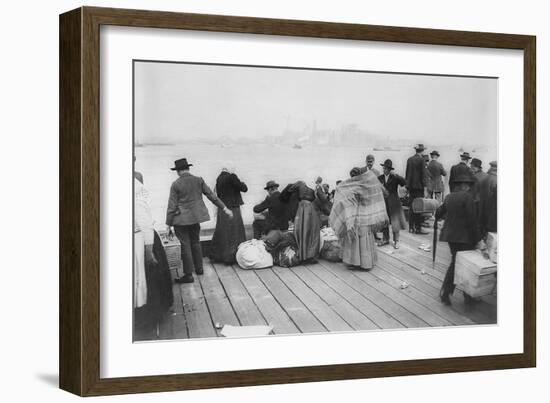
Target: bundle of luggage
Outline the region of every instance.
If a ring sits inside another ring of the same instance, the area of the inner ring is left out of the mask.
[[[320,240],[321,238],[320,247],[320,257],[328,261],[335,262],[341,261],[341,246],[338,238],[335,233],[333,229],[329,227],[325,227],[321,229]]]

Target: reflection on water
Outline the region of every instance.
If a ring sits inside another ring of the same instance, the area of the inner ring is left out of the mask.
[[[403,176],[407,158],[415,153],[413,149],[404,148],[397,151],[372,151],[372,148],[345,146],[330,146],[310,145],[299,149],[286,145],[236,145],[228,147],[205,144],[176,145],[135,147],[136,169],[143,174],[145,184],[151,193],[151,204],[155,225],[159,230],[164,228],[166,208],[171,183],[177,178],[177,174],[170,170],[174,160],[185,157],[193,166],[190,172],[204,178],[207,184],[213,188],[217,177],[224,165],[230,160],[236,169],[236,174],[247,184],[249,191],[243,194],[244,205],[241,207],[244,223],[249,224],[253,221],[252,207],[264,199],[267,194],[263,189],[267,180],[276,180],[282,187],[297,180],[303,180],[312,186],[316,177],[321,176],[333,189],[336,180],[349,178],[349,170],[355,166],[363,166],[366,154],[373,154],[376,158],[375,167],[381,171],[380,164],[387,158],[391,159],[398,174]],[[441,153],[440,161],[448,171],[458,160],[459,153],[455,147],[433,147]],[[497,159],[495,151],[486,151],[479,154],[471,154],[483,161],[484,169],[488,169],[488,161]],[[212,220],[202,224],[203,229],[215,227],[215,207],[206,199],[206,203]]]

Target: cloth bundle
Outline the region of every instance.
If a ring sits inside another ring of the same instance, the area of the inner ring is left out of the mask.
[[[236,258],[238,265],[243,269],[258,269],[269,268],[273,266],[273,258],[271,254],[267,252],[264,242],[256,239],[254,239],[241,243],[238,247]]]
[[[346,180],[339,184],[335,191],[334,204],[329,219],[329,224],[339,238],[346,236],[356,236],[360,227],[371,227],[373,231],[378,231],[387,226],[389,222],[381,184],[375,174],[371,170],[364,173]]]

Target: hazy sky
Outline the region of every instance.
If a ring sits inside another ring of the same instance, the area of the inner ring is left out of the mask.
[[[433,144],[450,143],[463,144],[495,144],[497,135],[497,79],[304,70],[229,66],[214,66],[166,63],[136,62],[135,67],[135,128],[136,140],[142,142],[167,142],[182,143],[187,138],[217,138],[223,136],[250,137],[269,135],[281,135],[287,127],[299,131],[310,126],[315,119],[318,129],[333,129],[337,131],[344,125],[354,123],[374,135],[408,139],[412,142],[422,141]]]

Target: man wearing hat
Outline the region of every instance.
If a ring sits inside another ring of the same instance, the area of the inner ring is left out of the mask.
[[[265,218],[263,219],[255,219],[253,224],[254,239],[260,239],[261,235],[265,234],[273,229],[286,230],[288,229],[288,223],[289,219],[288,214],[288,206],[280,200],[279,184],[273,180],[269,180],[264,188],[268,194],[263,202],[260,203],[253,207],[254,214],[263,214]]]
[[[488,232],[497,232],[497,161],[490,162],[490,167],[485,178],[479,183],[480,209],[480,223],[483,236]]]
[[[476,210],[479,218],[480,214],[480,185],[483,180],[487,175],[482,169],[482,161],[476,157],[471,160],[470,166],[473,173],[473,177],[475,181],[472,187],[471,191],[475,201],[476,205]]]
[[[428,197],[438,200],[440,203],[444,199],[442,198],[444,190],[443,176],[447,176],[447,173],[443,166],[438,160],[440,155],[438,151],[434,150],[435,151],[430,152],[431,161],[429,163],[427,169],[430,176],[430,180],[427,187],[428,193]]]
[[[384,196],[386,207],[386,211],[389,218],[393,234],[393,247],[398,250],[399,247],[399,231],[406,228],[406,223],[398,192],[398,185],[405,186],[406,182],[404,178],[392,172],[394,170],[392,160],[388,159],[381,165],[383,168],[383,174],[378,177],[379,180],[386,191]],[[389,244],[390,238],[388,226],[383,231],[383,240],[377,246],[381,246]]]
[[[457,164],[451,167],[449,179],[449,183],[450,191],[453,192],[454,190],[454,184],[457,177],[468,176],[473,179],[473,173],[469,165],[469,162],[471,158],[470,154],[467,152],[463,152],[460,156],[461,161]]]
[[[425,150],[424,144],[419,144],[414,147],[417,154],[407,159],[405,179],[407,188],[409,192],[411,204],[411,206],[414,199],[424,197],[426,185],[426,180],[427,176],[424,158],[421,153]],[[427,232],[423,231],[421,225],[424,218],[419,214],[413,213],[412,208],[409,208],[409,231],[419,234],[427,234]]]
[[[451,262],[444,279],[440,293],[440,297],[442,302],[447,305],[452,304],[449,297],[453,292],[455,287],[454,282],[454,273],[456,257],[457,252],[474,249],[481,238],[474,202],[470,189],[474,182],[472,176],[468,174],[464,174],[454,178],[455,187],[453,192],[447,195],[443,203],[437,210],[435,216],[436,220],[445,219],[444,223],[440,236],[440,241],[448,242],[452,257]]]
[[[370,154],[366,156],[365,163],[366,163],[365,167],[360,168],[360,174],[362,174],[370,170],[372,170],[376,177],[380,176],[380,175],[379,171],[375,168],[374,167],[375,158],[374,155]]]
[[[178,179],[171,184],[166,217],[169,237],[173,236],[173,230],[181,245],[181,257],[185,276],[175,279],[175,283],[193,283],[193,271],[199,275],[203,274],[203,259],[200,241],[200,223],[210,220],[209,214],[203,199],[203,195],[232,219],[233,214],[225,205],[212,191],[201,177],[192,175],[188,169],[193,165],[188,163],[185,157],[174,162],[175,166],[170,169],[177,172]]]

